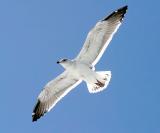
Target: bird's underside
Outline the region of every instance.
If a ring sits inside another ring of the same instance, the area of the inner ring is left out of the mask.
[[[124,15],[129,7],[125,6],[113,12],[95,25],[88,34],[85,43],[77,57],[73,60],[64,59],[57,62],[57,63],[62,65],[66,70],[61,74],[53,80],[46,84],[46,85],[42,91],[39,95],[37,99],[37,103],[34,108],[33,110],[32,117],[32,121],[36,121],[47,112],[49,112],[56,104],[59,100],[60,100],[69,92],[79,84],[82,82],[80,81],[85,81],[87,84],[88,89],[90,93],[96,93],[101,91],[105,89],[109,83],[111,78],[111,72],[109,71],[101,71],[97,72],[90,68],[94,67],[99,60],[103,54],[108,45],[112,39],[113,35],[115,34],[122,22]]]

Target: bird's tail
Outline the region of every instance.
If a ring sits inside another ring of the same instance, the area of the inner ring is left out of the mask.
[[[96,72],[96,83],[87,83],[87,86],[90,93],[96,93],[101,91],[105,89],[108,85],[110,81],[111,77],[111,71],[98,71],[100,72]]]

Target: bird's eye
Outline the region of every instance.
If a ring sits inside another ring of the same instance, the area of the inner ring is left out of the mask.
[[[67,59],[63,59],[64,62],[68,60]]]

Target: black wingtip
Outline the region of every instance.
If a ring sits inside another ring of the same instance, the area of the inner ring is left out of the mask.
[[[44,115],[46,112],[42,107],[43,107],[42,102],[41,104],[40,100],[38,100],[33,110],[32,117],[32,122],[33,122],[37,121],[40,117]]]
[[[121,14],[121,21],[122,21],[124,16],[128,9],[128,5],[124,6],[113,12],[108,16],[101,21],[106,21],[113,16],[117,14]]]
[[[127,10],[128,9],[128,5],[126,5],[121,8],[118,10]]]
[[[41,118],[36,115],[36,113],[38,108],[40,104],[40,100],[38,100],[33,110],[32,117],[32,122],[38,121],[37,120],[37,119]]]

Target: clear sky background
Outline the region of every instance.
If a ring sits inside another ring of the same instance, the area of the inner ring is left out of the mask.
[[[160,13],[159,9],[160,1],[158,0],[151,1],[141,0],[90,0],[44,0],[0,0],[0,83],[1,87],[0,100],[0,132],[3,133],[160,133],[160,42]],[[45,84],[63,71],[62,67],[56,64],[56,61],[61,58],[66,57],[71,59],[75,57],[81,48],[88,32],[94,26],[96,22],[104,17],[116,9],[127,4],[129,9],[123,23],[100,61],[96,66],[97,70],[112,70],[112,78],[107,90],[97,94],[89,94],[85,83],[81,84],[56,105],[54,109],[45,116],[34,123],[31,122],[31,114],[38,95]]]

